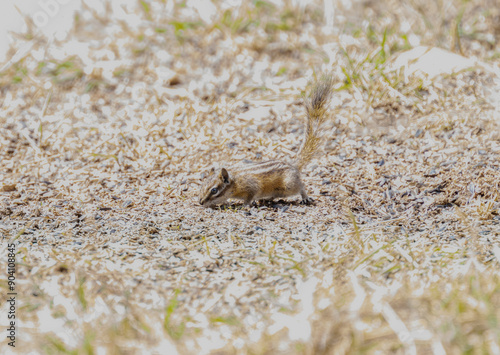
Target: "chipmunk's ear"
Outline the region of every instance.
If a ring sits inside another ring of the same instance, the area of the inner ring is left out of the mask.
[[[221,179],[225,182],[223,183],[229,183],[229,175],[226,169],[224,168],[222,168],[220,174]]]

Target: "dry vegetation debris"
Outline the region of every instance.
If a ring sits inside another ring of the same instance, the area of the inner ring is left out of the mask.
[[[4,241],[15,240],[18,250],[18,291],[21,300],[19,350],[49,353],[361,353],[498,353],[500,332],[500,189],[499,8],[493,0],[468,1],[336,2],[333,10],[317,0],[306,6],[290,1],[212,2],[205,13],[189,2],[141,1],[122,9],[109,2],[101,9],[82,8],[69,39],[48,45],[33,26],[22,39],[32,47],[24,56],[8,63],[0,75],[1,106],[0,111],[0,230]],[[200,174],[215,163],[268,159],[294,155],[301,143],[304,109],[301,99],[317,72],[331,71],[338,82],[331,106],[332,117],[325,126],[325,150],[305,172],[305,182],[317,204],[309,207],[281,200],[244,209],[235,204],[218,209],[204,209],[196,204]],[[400,52],[422,44],[449,49],[485,64],[456,73],[432,77],[390,69]]]

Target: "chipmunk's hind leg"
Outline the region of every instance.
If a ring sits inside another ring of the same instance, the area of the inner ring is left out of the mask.
[[[307,195],[307,192],[306,192],[304,187],[303,186],[300,192],[300,193],[302,200],[301,199],[301,204],[309,205],[313,203],[315,201],[312,198]]]
[[[303,204],[310,204],[313,200],[308,196],[303,183],[300,176],[300,172],[296,169],[291,170],[284,181],[285,190],[282,197],[290,197],[299,194],[301,195]]]

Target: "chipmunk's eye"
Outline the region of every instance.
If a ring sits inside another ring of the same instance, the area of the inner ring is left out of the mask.
[[[212,188],[210,192],[211,192],[211,194],[215,195],[218,191],[218,189],[216,188]]]

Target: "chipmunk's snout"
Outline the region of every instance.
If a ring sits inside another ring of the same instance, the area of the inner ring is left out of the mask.
[[[199,203],[201,206],[205,206],[205,205],[207,201],[207,199],[202,197],[200,197],[199,202]]]

